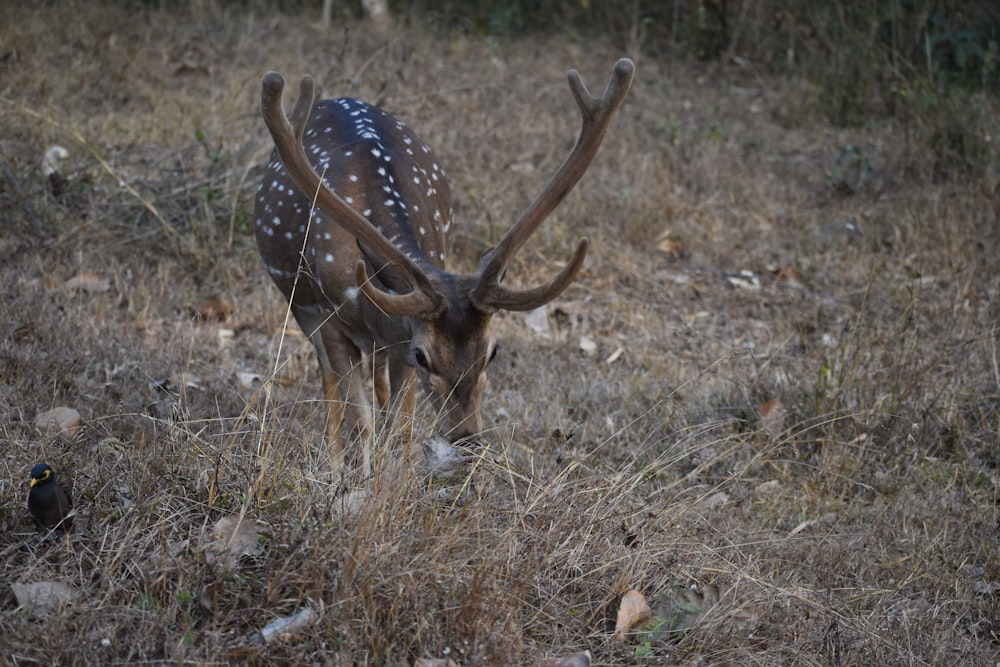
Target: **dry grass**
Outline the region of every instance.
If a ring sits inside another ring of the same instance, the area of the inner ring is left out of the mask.
[[[521,664],[589,648],[596,664],[995,664],[1000,658],[998,520],[998,319],[1000,300],[996,144],[987,171],[935,183],[931,155],[921,171],[919,138],[886,120],[853,131],[826,128],[815,89],[732,66],[639,60],[637,81],[592,170],[514,266],[512,281],[526,280],[565,259],[582,234],[596,242],[583,275],[553,307],[546,339],[516,314],[497,317],[502,345],[486,407],[492,450],[479,461],[459,504],[392,455],[393,433],[379,436],[380,471],[356,514],[339,512],[319,446],[318,387],[311,350],[294,332],[282,339],[283,305],[257,261],[249,224],[255,179],[270,147],[256,110],[257,83],[264,70],[315,74],[331,95],[350,94],[383,104],[425,136],[450,172],[460,230],[452,264],[464,269],[500,234],[568,151],[577,122],[561,73],[572,65],[596,88],[619,53],[609,45],[562,38],[509,44],[412,28],[380,42],[349,21],[324,32],[305,19],[216,9],[165,13],[135,5],[68,3],[0,7],[0,93],[3,235],[0,242],[4,311],[0,349],[0,580],[0,655],[10,664],[268,663],[397,665],[448,654],[460,664]],[[80,516],[72,542],[43,538],[31,528],[24,502],[30,466],[45,459],[72,489]],[[648,640],[649,660],[610,640],[619,599],[630,587],[643,591],[656,611],[679,622],[678,632]],[[228,569],[205,553],[216,520],[240,512],[264,525],[263,551]],[[16,605],[8,583],[62,581],[84,591],[81,599],[40,621]],[[247,644],[252,631],[309,603],[320,608],[320,622],[306,632],[263,648]],[[41,437],[31,428],[34,415],[58,404],[80,409],[86,428],[74,442]],[[37,165],[51,144],[68,147],[66,193],[53,197]],[[71,291],[64,281],[89,271],[111,279],[108,292]],[[210,294],[233,304],[225,323],[193,317]],[[268,391],[243,388],[236,373],[272,374]],[[780,400],[784,420],[760,420],[761,403]],[[754,272],[760,285],[749,290],[728,280],[741,269]],[[684,246],[673,255],[656,248],[666,233]],[[598,343],[593,358],[578,349],[583,335]]]

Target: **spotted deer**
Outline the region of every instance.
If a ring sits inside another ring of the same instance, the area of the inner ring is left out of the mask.
[[[314,102],[314,81],[309,75],[302,78],[290,120],[282,107],[283,76],[269,71],[261,82],[261,110],[276,146],[257,196],[255,230],[259,251],[268,273],[289,302],[292,314],[316,348],[327,407],[326,442],[336,465],[342,463],[346,446],[360,436],[366,444],[374,426],[367,379],[374,379],[374,397],[382,407],[409,420],[414,404],[415,377],[432,399],[445,435],[452,443],[475,436],[482,430],[481,404],[486,382],[486,369],[498,349],[488,326],[497,310],[528,311],[554,300],[576,277],[588,250],[588,239],[582,239],[568,264],[545,284],[524,290],[500,284],[511,259],[581,178],[593,160],[614,115],[626,97],[635,69],[630,59],[618,60],[601,98],[592,97],[576,71],[568,71],[569,86],[582,115],[582,129],[568,158],[501,240],[483,255],[474,274],[454,274],[444,269],[449,235],[453,227],[450,196],[444,170],[427,144],[389,113],[349,97]]]

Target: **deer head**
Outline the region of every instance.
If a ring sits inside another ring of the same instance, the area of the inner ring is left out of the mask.
[[[512,258],[581,178],[592,161],[614,115],[625,99],[635,69],[630,59],[618,60],[602,96],[592,97],[575,70],[568,73],[569,86],[582,116],[582,128],[573,150],[550,181],[494,248],[484,254],[474,274],[453,274],[444,269],[447,237],[452,225],[450,198],[444,173],[430,148],[403,124],[385,112],[355,100],[343,99],[314,102],[314,79],[304,76],[290,119],[282,109],[283,76],[269,71],[261,82],[262,113],[276,148],[259,192],[256,210],[256,234],[259,250],[271,276],[289,300],[292,312],[317,349],[326,399],[331,401],[327,422],[328,442],[339,457],[344,443],[337,435],[342,420],[356,433],[367,434],[373,426],[364,374],[373,372],[378,402],[408,414],[412,410],[414,375],[436,403],[445,436],[454,442],[482,431],[481,405],[488,365],[497,350],[488,325],[498,310],[526,311],[555,299],[575,278],[586,256],[588,241],[582,238],[568,264],[546,283],[530,289],[514,289],[500,283]]]

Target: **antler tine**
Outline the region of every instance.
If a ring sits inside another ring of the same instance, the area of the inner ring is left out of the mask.
[[[478,309],[485,312],[493,312],[497,310],[520,311],[526,311],[535,309],[553,300],[572,283],[583,264],[589,245],[589,240],[585,237],[580,242],[570,262],[553,278],[544,284],[530,289],[512,290],[496,284],[490,292],[488,303],[474,302]]]
[[[397,316],[418,316],[426,319],[434,317],[442,312],[446,305],[443,299],[434,291],[429,295],[425,292],[416,289],[404,294],[395,294],[381,289],[370,281],[365,261],[359,259],[355,268],[356,281],[359,288],[373,304],[385,313]]]
[[[583,261],[587,248],[587,239],[581,241],[570,264],[546,285],[530,290],[517,291],[504,288],[498,284],[509,261],[526,242],[537,228],[574,187],[586,171],[595,156],[613,117],[624,101],[633,79],[635,67],[631,59],[623,58],[615,63],[611,76],[601,97],[597,98],[591,96],[577,71],[571,69],[567,74],[569,85],[581,113],[582,128],[574,148],[555,175],[528,207],[503,238],[484,258],[480,274],[480,281],[471,296],[474,303],[484,310],[502,309],[520,310],[533,308],[554,298],[571,282]]]
[[[420,267],[382,234],[363,216],[346,203],[342,198],[324,185],[306,157],[302,144],[302,137],[313,105],[315,86],[313,78],[307,74],[301,79],[299,95],[294,107],[291,120],[286,116],[282,104],[282,96],[285,80],[281,74],[272,71],[265,74],[261,83],[261,105],[262,115],[271,134],[280,159],[294,182],[307,195],[315,195],[317,206],[385,262],[401,272],[414,291],[405,295],[382,294],[391,301],[393,297],[406,297],[405,306],[408,314],[435,312],[441,308],[441,298],[433,288],[427,276]],[[365,274],[364,292],[368,294],[379,289],[367,281]]]

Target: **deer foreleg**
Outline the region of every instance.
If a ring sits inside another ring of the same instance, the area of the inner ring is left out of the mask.
[[[393,387],[389,376],[388,367],[388,356],[384,350],[376,350],[372,355],[372,368],[375,396],[381,409],[386,410],[390,409],[390,403]]]
[[[366,360],[356,346],[330,322],[304,309],[297,309],[294,314],[300,325],[309,336],[316,350],[320,369],[326,413],[325,434],[326,449],[334,469],[342,468],[345,462],[345,452],[353,448],[359,440],[362,447],[362,461],[365,471],[370,471],[370,443],[372,431],[372,409],[365,377]]]

